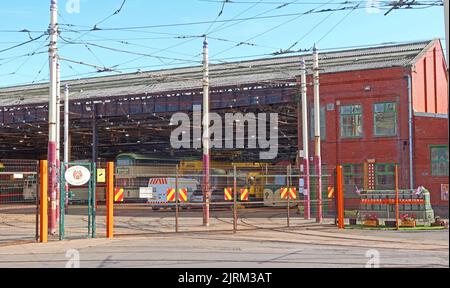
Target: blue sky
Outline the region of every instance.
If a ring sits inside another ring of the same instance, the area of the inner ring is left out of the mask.
[[[384,11],[370,13],[365,9],[358,9],[349,14],[349,10],[296,16],[269,18],[238,22],[152,28],[115,31],[102,31],[84,32],[110,15],[120,7],[124,0],[80,0],[80,10],[73,13],[66,9],[66,2],[71,0],[59,0],[60,12],[59,23],[79,26],[61,26],[63,39],[79,44],[68,44],[61,40],[59,53],[62,57],[102,67],[116,67],[118,73],[135,72],[139,70],[153,70],[181,66],[198,65],[201,60],[202,38],[182,38],[188,36],[198,36],[210,31],[210,46],[211,62],[230,61],[237,56],[243,59],[258,58],[282,49],[286,50],[298,40],[303,39],[291,49],[310,49],[314,43],[322,39],[318,44],[320,49],[326,49],[384,43],[422,40],[445,36],[443,8],[397,10],[384,17]],[[217,18],[222,6],[219,0],[127,0],[121,12],[100,24],[101,28],[142,26],[220,20],[252,17],[258,15],[264,16],[301,13],[313,9],[323,9],[344,7],[339,0],[237,0],[233,2],[251,2],[226,4],[221,16]],[[43,31],[47,29],[49,20],[49,0],[22,0],[18,1],[2,1],[0,12],[0,51],[40,35],[39,33],[7,33],[6,30],[18,30]],[[45,51],[48,40],[44,37],[34,42],[5,52],[0,52],[0,87],[44,81],[48,79],[47,55],[43,52],[28,56],[22,55]],[[62,61],[62,79],[69,79],[106,75],[102,73],[96,73],[94,68]],[[104,49],[96,45],[147,55],[143,56]],[[281,5],[272,2],[292,3],[280,9],[273,9]],[[365,7],[367,1],[362,1],[361,7]],[[240,41],[248,44],[236,46]]]

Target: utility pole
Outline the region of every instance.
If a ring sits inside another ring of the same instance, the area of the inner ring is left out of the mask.
[[[206,227],[210,225],[209,221],[210,195],[210,141],[209,126],[210,122],[209,113],[209,59],[208,42],[206,36],[203,45],[203,175],[203,200],[204,204],[203,213],[203,223]]]
[[[316,182],[316,191],[318,203],[317,212],[317,216],[316,220],[319,224],[323,222],[322,199],[322,174],[321,147],[321,137],[320,104],[320,85],[319,62],[319,56],[317,47],[314,44],[313,53],[314,87],[314,106],[315,128],[315,156],[314,160],[315,164],[317,181]]]
[[[61,185],[60,181],[61,161],[61,80],[60,75],[61,71],[60,62],[58,58],[57,63],[57,94],[56,117],[56,135],[57,133],[56,140],[56,153],[57,175],[57,187],[56,207],[57,223],[59,223],[60,211],[60,197]]]
[[[97,117],[96,115],[97,113],[96,105],[93,101],[92,104],[92,113],[91,111],[92,117],[92,154],[92,163],[96,163],[98,159],[98,152],[97,154],[98,146],[98,136]]]
[[[304,167],[304,180],[305,202],[305,207],[304,216],[306,220],[310,220],[311,216],[311,210],[310,203],[311,205],[310,192],[310,184],[309,151],[309,147],[308,112],[307,89],[307,76],[306,63],[304,58],[300,59],[301,81],[301,101],[302,111],[303,145],[303,159],[302,164]]]
[[[50,37],[49,54],[50,81],[49,86],[49,128],[48,151],[49,177],[48,182],[50,200],[49,227],[49,233],[52,235],[56,235],[57,229],[57,217],[56,213],[57,207],[57,161],[56,154],[57,156],[57,126],[56,128],[57,120],[57,68],[58,52],[57,48],[58,34],[58,5],[57,0],[51,0],[50,12],[51,16],[50,18],[49,33]]]
[[[65,89],[64,110],[64,160],[65,170],[69,169],[68,164],[70,162],[69,155],[69,103],[70,105],[69,98],[69,86],[65,84]],[[69,192],[69,186],[67,182],[65,184],[65,193],[66,191],[65,204],[66,212],[67,212],[69,201],[68,197],[69,195],[68,190]]]

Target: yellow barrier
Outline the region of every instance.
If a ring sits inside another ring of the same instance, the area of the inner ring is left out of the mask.
[[[106,234],[108,239],[113,239],[114,237],[114,163],[112,162],[108,162],[107,165],[106,177],[107,187],[106,193],[107,211],[106,219],[107,225],[107,230]]]
[[[40,243],[48,243],[48,161],[44,160],[40,162]]]

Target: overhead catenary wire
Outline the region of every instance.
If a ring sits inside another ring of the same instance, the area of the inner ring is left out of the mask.
[[[121,73],[121,72],[113,68],[103,66],[103,67],[93,64],[86,63],[82,61],[73,60],[60,56],[59,57],[60,60],[69,62],[97,69],[97,72],[114,72]]]
[[[75,41],[79,40],[93,31],[95,31],[97,30],[97,26],[105,22],[114,16],[118,15],[122,10],[127,0],[123,0],[122,4],[121,5],[117,10],[107,17],[100,21],[96,23],[92,29],[88,31],[77,37],[74,41]],[[65,24],[59,24],[58,27],[58,33],[60,33],[60,29],[59,27]],[[61,48],[65,47],[64,46],[64,44],[63,44]],[[59,35],[60,37],[62,36],[60,35]],[[91,52],[93,53],[92,50]]]
[[[211,28],[215,25],[217,20],[221,17],[224,11],[225,7],[225,5],[229,2],[231,1],[229,0],[222,0],[221,7],[220,11],[219,12],[214,21],[210,24],[208,28],[204,34],[207,35]]]
[[[93,29],[95,30],[97,26],[105,22],[111,18],[117,15],[121,12],[125,5],[127,1],[128,0],[123,0],[121,6],[113,13],[102,20],[95,24]]]
[[[231,60],[237,60],[244,59],[249,61],[258,60],[262,57],[275,57],[271,52],[266,54],[260,54],[246,55],[231,57],[211,59],[212,64],[214,62],[218,64],[228,64],[237,67],[252,69],[252,65],[243,66],[243,63],[237,62],[228,62]],[[429,39],[420,39],[416,41],[387,42],[374,44],[357,45],[321,48],[321,52],[327,52],[352,49],[359,49],[371,47],[375,48],[377,47],[389,45],[404,45],[422,41],[426,41]],[[142,69],[157,68],[165,67],[168,65],[161,64],[156,65],[148,65],[132,67],[125,67],[120,69],[121,72],[130,71],[125,73],[131,74],[134,73],[143,73]],[[62,77],[62,79],[67,80],[74,79],[72,78],[80,79],[80,77],[87,77],[93,75],[98,75],[97,71],[94,72],[78,73]],[[175,66],[175,68],[182,68],[193,67],[183,65],[198,63],[195,61],[185,61],[187,62],[182,62],[170,64],[167,66]],[[48,76],[36,81],[38,74],[32,82],[27,82],[16,84],[16,85],[20,86],[38,83],[48,80]],[[286,54],[298,54],[300,57],[305,52],[300,52],[296,53],[289,53],[279,54],[278,56]],[[282,83],[278,81],[269,81],[260,84]],[[38,73],[41,73],[47,60],[46,60]],[[185,80],[193,80],[193,78],[188,78]],[[165,78],[170,81],[169,77]],[[432,51],[426,53],[432,53]],[[183,66],[176,66],[181,65]]]
[[[92,31],[116,31],[125,30],[129,31],[143,29],[163,28],[202,25],[214,23],[227,23],[243,21],[270,19],[273,18],[283,18],[288,17],[299,16],[305,12],[297,12],[295,13],[279,14],[275,15],[259,16],[246,17],[242,18],[228,19],[209,21],[211,20],[201,21],[172,23],[166,24],[160,24],[139,26],[119,27],[96,27],[96,30],[90,29],[81,29],[77,31],[83,32]],[[416,9],[415,6],[443,6],[443,2],[428,3],[430,4],[423,5],[419,2],[410,5],[411,9]],[[332,8],[328,9],[324,9],[311,12],[311,14],[315,14],[331,12],[335,10],[335,9]],[[350,10],[354,8],[354,6],[347,6],[349,7],[341,8],[336,10]],[[78,27],[78,25],[72,24],[66,24],[64,23],[59,25],[63,26]],[[338,3],[328,3],[336,5],[346,3],[344,2],[340,2]],[[392,4],[386,4],[386,7],[392,7]],[[365,9],[365,7],[358,7],[358,9]],[[321,2],[323,6],[323,4],[329,2]],[[285,7],[286,5],[279,6]],[[257,1],[252,3],[258,3]],[[317,4],[316,2],[311,4]]]
[[[23,29],[21,30],[0,30],[0,33],[28,33],[26,34],[35,33],[45,33],[48,31],[42,30],[43,31],[33,30]]]
[[[33,42],[37,41],[47,35],[48,35],[48,33],[44,33],[39,36],[31,39],[29,40],[4,49],[0,50],[0,54],[1,53],[12,50],[19,47],[26,45]]]
[[[251,20],[255,20],[276,17],[285,17],[294,16],[302,13],[291,13],[293,14],[274,15],[258,17],[250,17],[242,19],[238,19],[234,18],[233,19],[223,20],[223,22],[234,21]],[[124,28],[111,28],[114,29],[123,29],[140,28],[163,27],[169,26],[186,25],[195,25],[207,23],[213,23],[211,22],[206,21],[202,22],[181,23],[175,24],[158,25],[148,26],[134,27]],[[336,11],[341,9],[326,9],[318,11],[314,11],[311,13],[319,13]],[[292,1],[290,2],[286,2],[279,6],[274,9],[277,9],[288,5],[295,4],[299,1]],[[106,30],[110,28],[101,28],[97,27],[94,31]],[[356,1],[346,1],[344,2],[339,2],[335,4],[349,3],[353,3]],[[64,25],[74,27],[78,25],[70,24],[59,24],[60,26]],[[430,5],[434,3],[434,5],[441,5],[440,2],[433,1]],[[418,5],[422,3],[417,2],[413,5]],[[110,16],[117,15],[117,13],[114,13]],[[260,1],[252,3],[259,4]],[[30,32],[24,29],[23,32]],[[92,31],[92,29],[84,31]],[[328,3],[327,1],[322,3]],[[344,9],[350,9],[350,7]],[[231,3],[236,3],[234,2],[228,2]],[[122,10],[120,9],[115,12]],[[101,22],[103,23],[105,21],[100,21]],[[83,30],[77,31],[79,32]]]
[[[168,27],[187,26],[209,24],[216,22],[226,23],[227,22],[235,22],[245,20],[255,20],[272,18],[287,17],[298,15],[298,13],[291,14],[269,15],[271,16],[254,17],[230,19],[215,21],[205,21],[193,22],[177,23],[153,25],[126,27],[102,28],[97,26],[95,31],[106,30],[121,30],[140,29],[159,28]],[[276,5],[282,4],[281,6],[288,4],[291,5],[300,5],[323,4],[327,2],[304,2],[300,3],[284,2],[244,1],[236,2],[238,1],[230,1],[227,3],[234,4],[278,4]],[[421,5],[427,7],[443,6],[443,0],[438,1],[414,1],[414,3],[408,3],[407,8],[403,9],[419,9]],[[46,31],[40,30],[32,30],[24,29],[20,30],[8,29],[0,30],[0,33],[46,33]],[[89,28],[91,29],[79,30],[83,32],[94,30],[92,26],[72,24],[68,23],[59,23],[60,26]],[[395,1],[380,1],[389,9],[395,5]],[[358,2],[356,1],[341,1],[330,4],[343,4],[347,3],[349,4]],[[328,11],[318,11],[314,13],[322,13]],[[207,1],[211,3],[216,1]]]
[[[27,57],[36,55],[45,54],[49,52],[46,49],[45,51],[41,51],[31,52],[24,54],[12,56],[4,58],[0,58],[0,61],[5,61],[0,63],[0,66],[5,65],[14,61]]]
[[[285,3],[281,5],[277,5],[277,6],[268,10],[263,11],[263,12],[253,16],[252,18],[248,18],[240,21],[238,22],[231,23],[230,25],[225,25],[228,23],[224,23],[216,29],[208,34],[209,38],[211,34],[215,34],[221,31],[226,30],[230,28],[243,23],[252,20],[250,19],[255,19],[275,11],[286,7],[290,5],[290,4],[294,4],[300,1],[301,0],[295,0],[297,1],[292,1],[288,3]],[[241,15],[250,10],[252,10],[250,8],[254,7],[259,4],[259,3],[260,2],[256,3],[248,9],[247,9],[242,13],[238,14],[238,16],[232,18],[232,20],[236,19],[237,18]],[[242,41],[237,44],[249,42],[247,41]]]
[[[82,40],[85,41],[92,43],[99,42],[114,42],[120,44],[139,47],[158,51],[157,53],[161,52],[165,52],[171,54],[181,55],[190,57],[194,57],[194,56],[186,53],[173,51],[169,49],[152,47],[147,45],[137,44],[129,41],[142,39],[145,40],[153,40],[153,38],[148,38],[126,39],[113,39],[96,35],[90,36],[97,39]],[[203,36],[175,34],[173,33],[167,33],[175,36],[170,37],[166,37],[162,39],[185,39],[198,38],[202,38]],[[74,39],[64,36],[65,38],[73,41]],[[76,31],[72,32],[80,33]]]
[[[396,7],[406,5],[409,6],[420,6],[435,5],[439,5],[444,2],[441,0],[431,0],[433,1],[428,0],[422,1],[412,0],[404,2],[403,5],[397,5],[404,1],[381,0],[377,0],[378,3],[383,5],[398,6]],[[257,3],[267,5],[280,5],[290,3],[283,1],[267,1],[263,0]],[[326,1],[320,2],[322,1],[303,1],[299,3],[295,3],[295,5],[307,5],[322,4]],[[231,4],[244,4],[246,5],[256,3],[256,1],[238,1],[234,0],[229,2]],[[345,1],[341,1],[337,0],[332,4],[349,4],[356,3],[359,2],[354,0],[352,1],[349,0]],[[215,3],[219,3],[223,0],[197,0],[203,2]]]
[[[138,52],[132,51],[116,48],[106,46],[93,43],[85,42],[78,42],[72,41],[63,37],[60,37],[63,41],[69,44],[76,44],[87,45],[100,48],[107,50],[128,54],[141,56],[153,58],[158,59],[174,60],[179,61],[187,61],[187,59],[173,58],[171,57],[159,56],[152,54]],[[201,62],[199,59],[197,62]]]
[[[327,15],[319,22],[309,30],[305,33],[297,40],[286,49],[284,50],[287,51],[292,51],[292,49],[296,46],[309,35],[314,31],[321,25],[337,12],[338,11],[333,11]]]
[[[324,4],[321,4],[312,9],[308,10],[297,15],[293,18],[289,19],[289,20],[277,25],[254,36],[242,42],[246,42],[251,41],[276,29],[287,24],[297,20],[305,16],[306,15],[311,14],[321,8],[327,5],[334,0],[330,0]],[[227,52],[237,47],[242,46],[238,44],[237,45],[221,51],[213,55],[212,57],[215,57],[222,54]],[[293,1],[295,2],[293,3],[297,2],[299,1]]]
[[[36,83],[37,78],[39,77],[46,65],[48,61],[49,60],[45,59],[44,62],[38,71],[38,72],[34,78],[33,79],[31,83],[32,84]]]
[[[356,10],[360,7],[360,5],[366,0],[361,0],[355,7],[342,17],[335,25],[331,27],[331,29],[326,32],[317,42],[316,40],[316,44],[318,44],[329,35],[342,23]]]
[[[255,8],[258,4],[259,3],[256,3],[254,4],[243,11],[239,13],[231,19],[233,20],[239,17],[240,17],[249,11],[250,11]],[[219,31],[224,30],[222,29],[225,25],[226,27],[226,23],[221,23],[213,32],[209,32],[207,36],[210,37],[212,36],[210,35],[217,33]],[[264,0],[259,0],[262,1]],[[226,29],[225,27],[224,29]]]
[[[96,35],[91,37],[97,38],[97,40],[93,39],[85,40],[91,43],[108,41],[126,45],[139,47],[153,50],[157,50],[155,53],[165,52],[166,53],[191,57],[193,58],[198,56],[196,55],[191,55],[186,53],[173,51],[169,49],[165,48],[160,48],[152,47],[145,45],[138,44],[130,42],[129,41],[134,39],[127,40],[127,39],[122,40],[118,39],[112,39]],[[239,41],[216,37],[208,36],[208,40],[214,40],[222,42],[227,42],[242,45],[265,48],[275,50],[279,48],[264,45],[260,45],[256,43],[250,42]],[[207,35],[190,35],[174,34],[172,34],[177,36],[169,37],[164,39],[202,39]],[[69,40],[74,41],[74,39],[67,37],[65,38]],[[147,37],[143,39],[148,39]],[[85,41],[82,42],[85,43]]]
[[[13,75],[17,73],[22,69],[22,67],[26,65],[33,56],[38,55],[37,52],[44,47],[46,47],[49,45],[46,43],[49,38],[49,36],[47,36],[47,38],[42,42],[44,42],[42,45],[42,43],[31,53],[29,55],[17,68],[14,72],[11,73],[11,75]]]
[[[298,12],[292,13],[281,14],[262,16],[256,16],[240,18],[219,20],[213,21],[207,21],[187,22],[183,23],[161,24],[140,26],[118,27],[99,27],[95,30],[89,29],[82,29],[76,30],[80,32],[97,31],[127,31],[131,32],[134,30],[148,29],[161,28],[174,27],[189,26],[202,25],[214,23],[227,23],[244,21],[259,20],[271,19],[278,18],[285,18],[297,16],[304,14],[306,12]],[[324,9],[311,12],[308,14],[312,14],[327,13],[332,11],[335,9]],[[354,7],[348,7],[347,10]],[[343,10],[342,8],[338,10]],[[63,23],[59,25],[64,25]],[[273,11],[274,9],[269,10]]]
[[[126,53],[131,55],[133,54],[140,57],[135,59],[150,58],[149,55],[155,56],[154,59],[160,60],[162,64],[158,67],[164,67],[164,65],[171,66],[175,66],[180,65],[186,63],[186,64],[191,63],[198,63],[201,61],[190,60],[192,59],[186,59],[171,57],[166,57],[167,59],[160,57],[156,54],[164,52],[168,52],[167,50],[161,49],[163,51],[158,51],[154,53],[141,53],[137,51],[130,51],[125,49],[118,49],[111,47],[108,45],[98,45],[103,46],[108,48],[103,48],[114,52]],[[219,41],[234,43],[236,47],[241,46],[255,46],[262,47],[265,45],[259,45],[259,44],[248,41],[248,43],[245,41],[238,41],[229,39],[225,39],[220,37],[215,37],[209,36],[210,39],[215,39]],[[225,19],[226,20],[221,19],[217,22],[213,21],[209,21],[211,25],[212,22],[218,23],[222,23],[224,25],[229,23],[234,24],[238,22],[238,20],[243,20],[247,21],[256,20],[260,17],[254,17],[241,18],[237,17],[237,18],[233,17],[232,19]],[[306,49],[299,49],[294,51],[290,51],[291,49],[285,50],[281,49],[272,53],[262,54],[269,56],[290,54],[294,54],[304,52],[309,50]],[[346,10],[350,10],[350,14],[357,9],[364,8],[362,7],[357,7],[353,6],[351,10],[349,6],[348,8],[344,9],[335,8],[318,10],[313,13],[328,13],[328,15],[333,12]],[[178,43],[172,46],[182,46],[179,44],[185,44],[191,41],[196,41],[194,40],[201,37],[204,35],[181,35],[174,39],[187,39],[182,43]],[[292,4],[292,5],[296,5],[305,4],[305,6],[307,2],[295,3],[300,1],[280,2],[275,3],[273,0],[272,5],[276,5],[276,9],[280,9]],[[93,31],[98,32],[105,31],[100,25],[113,16],[119,13],[114,13],[109,16],[101,21],[97,22],[97,28]],[[329,3],[335,5],[346,3],[355,3],[358,1],[344,1],[346,2],[339,1],[333,3],[323,1],[319,3]],[[420,1],[420,4],[435,5],[440,5],[439,1],[430,1],[426,2],[424,1]],[[145,45],[142,45],[131,43],[123,40],[121,44],[129,45],[133,45],[137,47],[146,48]],[[260,0],[262,1],[245,1],[249,4],[256,5],[266,2],[266,4],[271,1],[266,1]],[[88,47],[95,47],[101,49],[103,47],[84,45],[86,49],[90,50],[90,53],[95,56],[93,50]],[[272,15],[268,15],[267,17],[279,17],[277,16],[289,17],[283,15],[293,15],[292,14]],[[23,31],[17,30],[15,32],[25,33],[34,32],[24,29]],[[222,60],[214,56],[212,61],[216,61],[220,64]],[[235,4],[238,2],[245,2],[243,1],[227,1],[227,4]],[[121,11],[126,1],[122,1],[122,5],[116,12]],[[66,26],[76,27],[80,27],[76,25],[68,24]],[[84,40],[80,40],[78,44],[83,46],[82,42],[86,42]],[[196,55],[187,55],[190,58],[195,58]],[[84,32],[81,30],[73,30],[77,33]],[[217,1],[217,3],[225,4],[224,1]],[[339,22],[331,31],[337,27],[341,22]],[[128,59],[123,65],[130,63]],[[190,23],[180,23],[184,26]],[[152,33],[163,33],[161,32],[155,32],[145,31]],[[99,58],[100,57],[96,57],[97,61],[101,62]],[[275,47],[265,47],[269,49],[273,49]],[[173,62],[166,62],[161,60],[168,60]],[[199,25],[199,22],[195,22],[195,25]],[[276,29],[276,27],[272,27],[272,31]],[[90,44],[94,44],[96,43],[88,42]],[[97,65],[100,67],[106,65]],[[86,26],[91,28],[92,31],[92,26]],[[315,5],[319,2],[314,2]],[[87,35],[82,35],[81,38]],[[103,40],[108,41],[108,38]],[[77,39],[70,39],[71,41]],[[329,33],[324,36],[325,38]],[[275,11],[275,8],[271,10]],[[231,20],[228,23],[227,20]],[[383,1],[386,3],[388,1]],[[63,23],[59,25],[64,25]],[[119,43],[120,40],[116,42]],[[118,52],[117,50],[122,50]],[[216,58],[218,60],[213,60]],[[114,50],[110,50],[111,48]],[[124,69],[120,69],[121,71]],[[260,16],[265,17],[267,16]],[[213,33],[214,31],[210,32]],[[266,19],[262,18],[260,19]],[[93,26],[96,27],[96,25]]]

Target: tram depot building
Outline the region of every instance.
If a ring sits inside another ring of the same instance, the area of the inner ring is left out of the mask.
[[[440,40],[431,40],[422,42],[380,46],[328,52],[323,50],[320,55],[320,93],[322,132],[322,162],[328,166],[343,165],[346,199],[356,198],[355,188],[381,190],[394,188],[394,164],[400,167],[400,188],[423,186],[431,192],[431,202],[437,215],[444,217],[448,216],[449,159],[448,138],[448,85],[447,66]],[[61,83],[71,86],[71,147],[73,159],[90,159],[93,143],[98,159],[113,160],[118,154],[130,152],[138,153],[155,152],[176,155],[177,151],[170,151],[170,118],[174,113],[192,111],[192,107],[202,103],[202,67],[192,67],[73,80]],[[297,117],[300,65],[300,56],[289,56],[212,65],[210,73],[211,83],[211,109],[217,113],[236,112],[263,112],[280,113],[280,143],[279,156],[274,163],[295,162],[302,131]],[[48,83],[0,89],[0,159],[46,159]],[[308,70],[309,115],[313,120],[312,55],[304,55]],[[241,151],[238,160],[259,161],[253,151]],[[311,148],[313,148],[313,127],[309,127],[311,132]],[[213,157],[220,158],[220,151],[213,151]],[[127,133],[112,133],[120,129]]]

